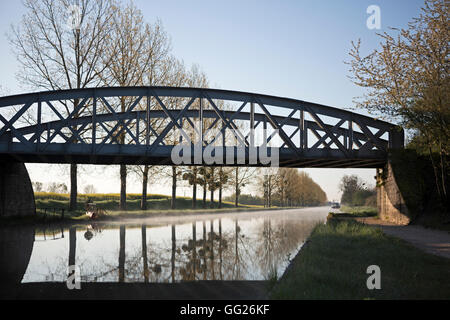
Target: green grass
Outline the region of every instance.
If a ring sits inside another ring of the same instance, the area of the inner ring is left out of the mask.
[[[329,213],[334,217],[374,217],[378,215],[378,208],[374,207],[363,206],[357,207],[344,206],[346,205],[342,206],[339,213]]]
[[[29,221],[38,221],[45,220],[46,222],[54,220],[60,221],[63,209],[65,220],[70,220],[81,221],[90,219],[85,214],[85,203],[89,199],[95,203],[97,207],[107,211],[107,217],[104,219],[134,218],[140,218],[149,217],[157,215],[176,215],[180,214],[213,213],[219,213],[240,211],[267,210],[261,206],[253,205],[240,205],[236,208],[232,202],[223,201],[220,210],[218,207],[218,201],[214,202],[213,208],[211,208],[211,202],[207,199],[205,208],[203,208],[203,200],[197,199],[197,209],[192,209],[192,198],[186,197],[177,197],[176,202],[176,209],[171,209],[171,197],[165,195],[151,194],[147,196],[147,210],[140,210],[141,194],[127,194],[127,211],[119,210],[120,194],[100,194],[78,195],[77,208],[73,211],[68,211],[69,201],[69,195],[52,193],[39,192],[35,194],[36,211],[37,215],[32,219],[21,218],[20,222]],[[269,209],[278,209],[276,206]]]
[[[314,230],[307,244],[293,261],[290,267],[271,291],[271,298],[276,299],[450,299],[450,259],[436,256],[425,253],[402,240],[387,236],[379,229],[362,224],[352,220],[331,220],[325,225],[318,225]],[[369,276],[366,271],[369,265],[378,265],[381,270],[381,290],[367,290],[366,281]]]
[[[100,193],[94,194],[78,194],[77,198],[79,201],[84,202],[88,199],[93,201],[116,200],[120,200],[120,193],[106,193],[108,194]],[[59,193],[43,192],[34,192],[35,199],[42,199],[65,200],[69,200],[70,196],[68,193],[64,194]],[[156,194],[148,194],[146,198],[150,200],[153,199],[165,199],[170,197],[166,195]],[[127,193],[127,200],[132,200],[141,199],[141,193]],[[178,198],[189,199],[191,198],[185,197],[176,197]]]

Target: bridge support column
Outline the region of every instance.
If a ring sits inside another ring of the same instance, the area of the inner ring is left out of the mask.
[[[406,225],[411,222],[410,213],[407,207],[404,199],[396,182],[392,166],[390,162],[382,169],[377,169],[377,173],[376,177],[377,183],[377,198],[378,214],[381,220],[392,222],[399,225]]]
[[[0,163],[0,217],[11,217],[32,215],[36,213],[34,194],[29,175],[24,163],[16,162],[7,162],[3,163]]]

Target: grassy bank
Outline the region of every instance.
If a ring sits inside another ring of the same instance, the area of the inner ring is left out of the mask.
[[[377,216],[379,210],[375,207],[365,206],[359,206],[353,207],[344,205],[340,208],[341,212],[350,214],[356,217],[362,216],[366,217],[371,216]]]
[[[371,217],[375,217],[378,215],[378,211],[376,207],[360,206],[355,207],[349,206],[344,206],[346,205],[342,206],[339,212],[329,212],[328,218],[339,219],[349,219],[358,218]]]
[[[272,290],[271,297],[275,299],[450,299],[450,259],[443,258],[425,253],[418,249],[399,239],[386,236],[381,230],[350,220],[337,221],[333,219],[325,225],[318,225],[314,230],[309,241],[293,261],[291,265],[281,279]],[[381,290],[367,290],[366,281],[369,276],[366,271],[369,265],[378,265],[381,270]]]
[[[135,214],[141,214],[146,211],[140,209],[141,202],[140,198],[133,197],[133,195],[127,196],[127,211],[119,211],[119,198],[116,198],[115,195],[93,195],[90,197],[79,197],[76,210],[70,212],[66,211],[69,206],[69,198],[64,195],[45,197],[45,195],[39,195],[35,200],[37,212],[39,214],[43,214],[60,216],[63,208],[65,211],[65,216],[70,217],[76,217],[85,214],[85,204],[87,199],[94,201],[97,207],[105,210],[111,214],[123,213],[127,212]],[[166,196],[150,195],[147,201],[147,211],[152,211],[171,210],[171,198]],[[192,209],[192,198],[177,197],[176,202],[176,210],[187,210]],[[227,202],[222,202],[222,208],[234,208],[234,204]],[[197,201],[197,206],[198,210],[202,210],[202,201]],[[206,209],[212,209],[210,201],[206,201]],[[215,201],[213,210],[218,208],[218,203]],[[240,207],[256,207],[254,206],[244,206],[240,205]]]
[[[120,194],[91,194],[78,196],[77,209],[73,211],[68,211],[69,203],[69,194],[61,194],[41,192],[35,194],[36,215],[23,217],[3,218],[1,224],[31,223],[57,221],[62,221],[62,213],[64,213],[64,220],[69,221],[79,221],[90,220],[85,214],[85,204],[87,200],[93,201],[97,207],[106,210],[107,215],[99,220],[115,220],[125,218],[143,218],[156,216],[196,214],[217,213],[281,209],[277,207],[267,208],[255,205],[245,205],[241,204],[236,208],[234,203],[223,201],[221,208],[218,208],[218,202],[214,201],[213,207],[208,199],[204,209],[202,200],[197,200],[197,208],[192,210],[192,198],[186,197],[176,197],[176,209],[171,209],[171,197],[164,195],[152,194],[147,197],[147,210],[140,210],[141,198],[141,194],[127,194],[127,211],[119,210]]]

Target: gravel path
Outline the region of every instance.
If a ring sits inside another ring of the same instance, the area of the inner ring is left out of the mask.
[[[385,234],[397,237],[407,241],[413,245],[429,253],[445,257],[450,259],[450,234],[449,232],[425,228],[421,226],[412,225],[400,226],[374,218],[358,218],[357,220],[366,224],[380,227]]]

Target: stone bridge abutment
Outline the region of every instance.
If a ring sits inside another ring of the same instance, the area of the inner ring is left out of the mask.
[[[377,200],[378,214],[381,220],[388,221],[400,225],[408,225],[411,221],[411,215],[406,204],[404,197],[401,192],[396,180],[392,164],[389,160],[385,167],[377,170],[376,180],[377,182]]]
[[[35,214],[35,202],[33,189],[29,175],[24,163],[18,162],[5,162],[0,164],[0,217],[12,217],[27,216]]]

